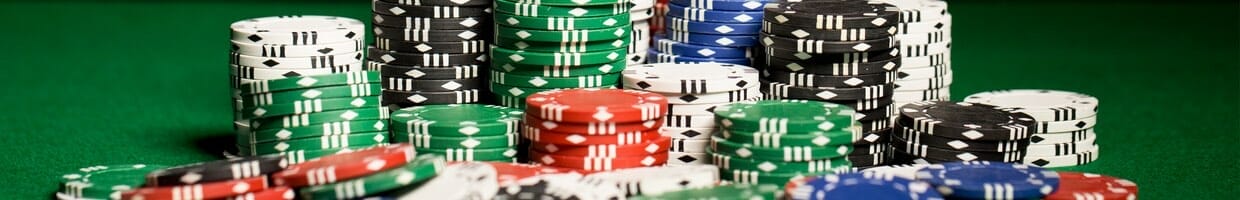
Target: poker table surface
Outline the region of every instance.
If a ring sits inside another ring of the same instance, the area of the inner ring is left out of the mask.
[[[232,22],[254,17],[303,14],[344,16],[369,21],[369,1],[218,0],[214,1],[9,1],[0,2],[0,46],[4,49],[0,55],[0,153],[0,196],[4,199],[45,199],[57,190],[61,175],[87,166],[136,163],[174,165],[221,159],[224,147],[233,145],[228,82],[228,27]],[[1140,185],[1140,199],[1225,199],[1240,189],[1240,160],[1234,155],[1240,138],[1238,110],[1240,87],[1240,39],[1237,1],[954,1],[948,7],[954,17],[952,66],[956,77],[951,89],[954,101],[980,91],[1027,88],[1067,90],[1090,94],[1101,99],[1097,143],[1101,146],[1100,159],[1088,165],[1055,169],[1106,174],[1130,179]]]

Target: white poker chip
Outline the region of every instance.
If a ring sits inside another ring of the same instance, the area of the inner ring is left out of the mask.
[[[490,199],[495,195],[499,188],[498,181],[499,176],[497,170],[489,164],[483,163],[466,162],[448,166],[439,173],[435,178],[420,185],[417,190],[413,190],[407,193],[398,195],[398,199]],[[460,187],[467,184],[470,187]]]
[[[633,0],[628,3],[631,5],[631,11],[648,10],[649,10],[654,7],[652,6],[655,4],[655,0]]]
[[[710,153],[696,153],[674,152],[668,152],[668,156],[667,165],[670,166],[698,165],[699,166],[705,165],[706,166],[714,166],[712,165],[708,165],[712,162]]]
[[[643,21],[652,18],[654,15],[654,10],[652,9],[645,9],[637,10],[639,9],[635,9],[630,11],[630,20],[633,21]]]
[[[624,169],[606,172],[594,173],[582,178],[586,182],[596,182],[613,183],[628,196],[647,195],[653,195],[673,191],[696,188],[701,188],[714,186],[720,179],[716,167],[709,165],[684,165],[682,166],[667,166]]]
[[[1011,109],[1026,113],[1038,121],[1064,121],[1088,118],[1095,116],[1099,105],[1099,100],[1095,97],[1074,92],[1051,90],[1021,89],[1019,90],[1003,90],[984,92],[970,95],[963,100],[966,102],[993,105],[1001,109]]]
[[[660,64],[650,64],[629,66],[622,73],[624,87],[662,93],[697,94],[724,92],[745,89],[759,84],[759,74],[758,70],[746,66],[730,64],[710,63],[686,64],[658,63]]]
[[[902,164],[896,165],[881,166],[865,169],[861,172],[873,172],[881,175],[886,176],[900,177],[910,179],[916,179],[916,173],[921,169],[925,167],[930,166],[930,164]]]
[[[233,41],[261,44],[274,44],[307,45],[363,40],[365,35],[365,24],[358,20],[350,18],[331,16],[280,16],[249,19],[236,22],[231,25]]]

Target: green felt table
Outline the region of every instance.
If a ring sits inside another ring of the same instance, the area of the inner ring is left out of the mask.
[[[0,2],[0,48],[0,92],[0,182],[1,199],[42,199],[56,190],[60,175],[90,165],[141,163],[171,165],[218,159],[231,136],[227,57],[228,25],[234,21],[261,16],[307,14],[347,16],[368,21],[368,1],[30,1]],[[985,90],[1020,88],[1062,89],[1091,94],[1101,99],[1101,117],[1097,129],[1102,152],[1097,163],[1063,169],[1123,176],[1140,184],[1141,199],[1224,199],[1239,188],[1240,162],[1234,156],[1238,135],[1239,47],[1237,2],[1125,1],[1121,3],[1060,1],[953,1],[949,8],[954,16],[953,40],[954,100]]]

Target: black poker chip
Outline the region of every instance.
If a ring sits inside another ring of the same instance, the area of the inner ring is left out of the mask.
[[[894,36],[897,32],[898,28],[894,26],[889,26],[870,28],[842,29],[817,29],[786,25],[763,20],[763,31],[777,36],[800,39],[822,40],[845,41],[855,41],[875,39]]]
[[[866,40],[852,41],[809,40],[784,37],[771,35],[767,33],[759,33],[759,39],[761,44],[769,48],[789,50],[793,50],[797,52],[814,53],[845,53],[864,52],[896,48],[900,47],[900,42],[893,37],[889,37]]]
[[[856,111],[856,120],[861,121],[867,121],[879,119],[889,119],[894,110],[895,105],[885,105],[887,106],[882,106],[876,109],[866,110],[860,111]]]
[[[435,42],[439,43],[467,41],[482,40],[489,39],[492,32],[491,28],[483,28],[456,30],[426,29],[408,29],[380,26],[375,26],[372,30],[376,38],[382,38],[400,41],[425,42]]]
[[[385,38],[375,37],[375,47],[385,50],[407,53],[440,53],[463,54],[485,53],[488,49],[489,43],[483,40],[475,40],[451,42],[423,42],[403,41]]]
[[[373,61],[377,61],[386,64],[431,67],[445,67],[463,65],[472,65],[485,64],[488,60],[488,54],[484,52],[482,53],[458,54],[436,53],[419,54],[417,53],[405,53],[385,50],[371,46],[368,50],[367,58]]]
[[[900,20],[900,9],[895,6],[877,1],[802,1],[800,2],[785,2],[773,5],[769,5],[764,8],[763,20],[785,25],[819,29],[839,29],[870,28],[896,25]]]
[[[285,166],[283,156],[277,155],[269,155],[267,156],[243,157],[185,165],[154,171],[148,174],[146,184],[153,187],[173,186],[182,185],[189,185],[201,183],[234,180],[260,176],[282,170]]]
[[[989,161],[1012,162],[1021,162],[1025,154],[1025,151],[1005,152],[992,152],[964,151],[945,149],[907,141],[897,137],[892,137],[890,143],[894,150],[916,156],[926,158],[949,161]]]
[[[890,151],[891,158],[888,164],[894,165],[901,164],[933,164],[942,163],[957,162],[959,161],[943,160],[941,159],[925,158],[898,151]]]
[[[853,142],[854,145],[859,145],[882,144],[888,142],[891,132],[892,128],[884,128],[886,129],[873,130],[869,132],[863,132],[859,139]]]
[[[490,6],[493,0],[380,0],[378,1],[403,5],[418,6]]]
[[[847,155],[859,155],[874,154],[883,152],[887,151],[891,148],[890,145],[883,143],[877,144],[853,144],[854,150]]]
[[[477,7],[449,6],[424,6],[404,5],[380,1],[373,1],[372,7],[372,11],[377,14],[407,17],[447,18],[474,17],[483,17],[488,16],[491,12],[490,8],[485,6]]]
[[[983,104],[961,102],[957,103],[944,101],[923,101],[906,104],[899,108],[900,114],[897,121],[899,125],[931,135],[942,137],[982,141],[1008,141],[1025,139],[1031,136],[1034,130],[1036,122],[1032,117],[1019,111],[1000,109],[995,106]]]
[[[842,62],[822,62],[810,60],[804,61],[800,61],[772,56],[765,59],[765,68],[774,71],[782,71],[803,73],[825,75],[844,76],[868,74],[875,74],[888,73],[898,71],[902,63],[898,55],[891,56],[885,60],[877,60],[861,59],[866,61]],[[768,48],[768,52],[776,50]],[[849,53],[852,54],[867,54],[865,53]]]
[[[887,84],[893,83],[896,79],[896,73],[892,72],[871,74],[836,76],[830,75],[823,75],[811,73],[790,72],[772,69],[762,70],[763,77],[769,80],[788,84],[789,85],[807,87],[854,87]]]
[[[848,106],[853,108],[859,111],[876,110],[890,105],[894,103],[894,100],[890,97],[881,97],[876,99],[852,100],[827,100],[826,102],[838,104]]]
[[[884,165],[888,163],[891,159],[893,151],[885,151],[872,154],[868,154],[848,155],[847,158],[851,163],[853,167],[869,167],[873,166]]]
[[[481,78],[457,79],[436,80],[414,79],[390,77],[383,77],[381,81],[384,90],[406,91],[425,92],[445,92],[465,90],[470,90],[485,89],[484,86],[487,85],[485,80]]]
[[[410,79],[427,80],[462,79],[468,79],[481,77],[486,74],[478,71],[486,69],[479,65],[466,65],[446,67],[422,67],[394,65],[385,64],[378,62],[371,62],[367,61],[367,69],[373,69],[380,71],[381,77],[390,77]]]
[[[787,60],[820,63],[854,63],[859,62],[863,63],[870,62],[874,62],[890,60],[894,58],[899,58],[902,54],[898,48],[876,50],[874,51],[850,53],[843,53],[821,54],[800,52],[793,50],[770,48],[762,48],[763,51],[756,51],[753,53],[764,53],[764,55],[776,58],[782,58]]]
[[[942,137],[931,135],[907,128],[903,127],[897,126],[891,135],[895,138],[899,138],[902,140],[933,147],[955,150],[966,151],[995,152],[1006,152],[1023,151],[1030,144],[1030,140],[1000,141],[976,141]]]
[[[878,119],[876,120],[862,121],[858,121],[861,127],[860,132],[865,133],[876,132],[882,130],[887,130],[889,135],[892,127],[891,119]]]
[[[382,104],[386,106],[391,105],[395,105],[401,107],[408,107],[424,105],[451,104],[460,104],[475,103],[480,101],[479,96],[479,91],[483,91],[476,89],[465,90],[444,92],[414,92],[404,91],[382,90]]]
[[[407,17],[378,14],[373,14],[373,18],[372,22],[377,26],[381,26],[420,30],[425,29],[448,30],[463,30],[483,28],[493,26],[493,21],[490,16],[467,17],[455,18],[434,18],[412,17]]]
[[[802,87],[789,85],[784,83],[762,80],[760,86],[761,91],[771,97],[775,97],[778,99],[793,99],[823,101],[857,100],[864,99],[875,99],[893,95],[893,84],[889,84],[844,88],[810,87]]]

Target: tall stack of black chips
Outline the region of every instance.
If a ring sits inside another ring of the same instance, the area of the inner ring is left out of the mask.
[[[416,1],[394,0],[377,0],[372,3],[374,44],[368,48],[367,68],[381,71],[383,91],[383,105],[401,108],[422,105],[474,103],[481,102],[479,92],[488,90],[485,77],[488,58],[487,51],[492,35],[491,0],[420,0]]]

